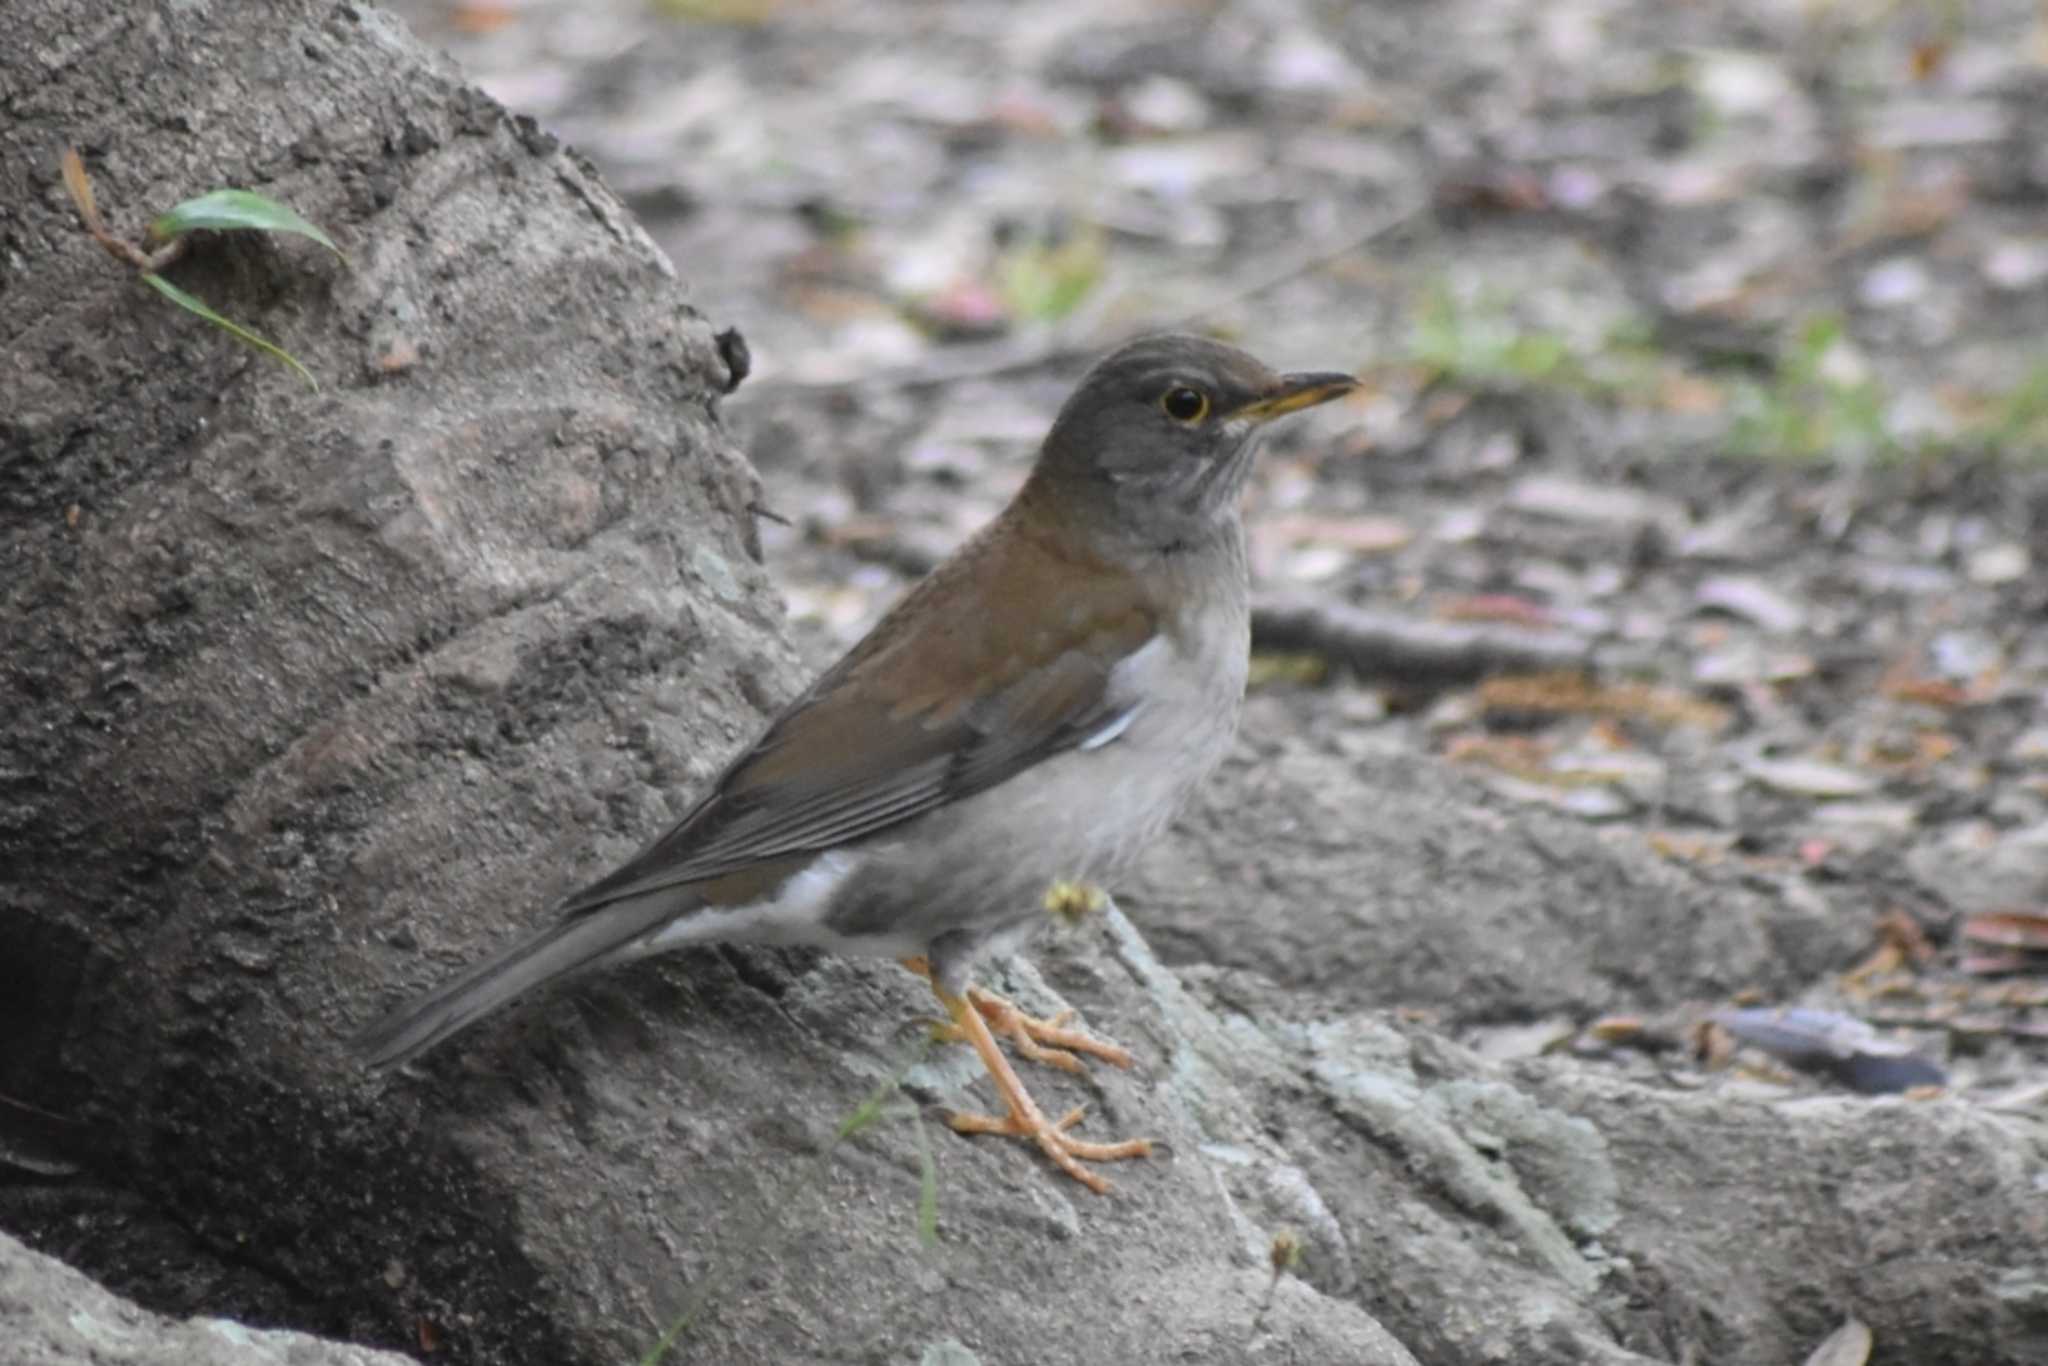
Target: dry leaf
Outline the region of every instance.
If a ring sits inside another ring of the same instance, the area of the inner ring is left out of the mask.
[[[1990,912],[1973,915],[1966,920],[1961,932],[1965,939],[1977,943],[2035,952],[2048,952],[2048,915],[2024,912]]]
[[[1679,415],[1707,416],[1719,413],[1726,406],[1726,395],[1720,386],[1696,377],[1674,371],[1659,378],[1656,403],[1664,410]]]
[[[1546,607],[1530,599],[1512,594],[1471,594],[1450,596],[1437,599],[1434,605],[1434,614],[1443,620],[1500,622],[1539,628],[1556,626],[1556,616]]]
[[[1251,656],[1247,678],[1247,689],[1255,689],[1275,685],[1318,687],[1329,682],[1332,674],[1332,662],[1323,655],[1312,652],[1279,652],[1258,651]]]
[[[1546,781],[1554,777],[1547,765],[1555,747],[1549,742],[1532,736],[1492,736],[1480,734],[1464,734],[1450,738],[1443,749],[1445,757],[1455,762],[1484,764],[1497,770],[1535,781]]]
[[[430,1354],[437,1352],[442,1344],[442,1331],[439,1325],[433,1320],[424,1316],[416,1318],[416,1340],[421,1351]]]
[[[1820,1343],[1806,1359],[1803,1366],[1866,1366],[1874,1344],[1872,1331],[1859,1320],[1852,1316]]]
[[[2040,957],[2017,949],[1967,954],[1958,960],[1958,970],[1972,976],[1998,976],[2029,973],[2039,970],[2042,965]]]
[[[1482,707],[1489,712],[1586,715],[1638,719],[1665,726],[1688,725],[1718,731],[1731,720],[1726,709],[1675,689],[1639,683],[1597,685],[1583,675],[1571,673],[1495,677],[1481,684],[1478,694]]]
[[[1894,909],[1882,915],[1876,925],[1878,944],[1868,959],[1844,973],[1841,980],[1844,987],[1853,991],[1866,987],[1873,981],[1932,961],[1937,952],[1916,920],[1902,911]]]
[[[1588,1026],[1587,1033],[1601,1042],[1612,1044],[1625,1044],[1633,1042],[1646,1029],[1642,1017],[1630,1015],[1603,1016]]]
[[[451,25],[456,31],[469,34],[487,34],[506,27],[519,17],[519,8],[502,0],[460,0],[450,11],[449,18]]]
[[[1938,953],[1918,921],[1904,911],[1895,908],[1884,913],[1879,920],[1876,927],[1882,943],[1897,946],[1911,962],[1923,965],[1933,961]]]
[[[87,230],[97,237],[105,231],[102,220],[97,209],[91,183],[76,148],[67,147],[62,154],[61,165],[63,180]]]
[[[1945,64],[1950,51],[1949,43],[1940,39],[1917,43],[1910,51],[1908,65],[1910,77],[1914,82],[1925,82],[1935,76]]]
[[[391,340],[375,359],[374,364],[378,372],[387,376],[400,374],[408,370],[418,363],[420,356],[417,346],[408,338],[398,337]]]
[[[1737,1046],[1734,1036],[1713,1019],[1700,1021],[1693,1029],[1690,1041],[1694,1058],[1708,1069],[1718,1071],[1726,1068],[1733,1059]]]
[[[1662,856],[1674,860],[1710,866],[1725,856],[1737,837],[1732,834],[1701,834],[1690,832],[1660,830],[1649,832],[1646,837],[1652,850]]]
[[[1898,742],[1884,741],[1872,743],[1860,757],[1864,763],[1908,774],[1919,773],[1938,765],[1954,755],[1960,745],[1954,736],[1942,731],[1924,730]]]
[[[1790,758],[1785,759],[1756,759],[1745,765],[1745,770],[1751,778],[1769,788],[1788,795],[1818,797],[1848,797],[1866,795],[1881,786],[1877,776],[1816,759]]]
[[[1887,677],[1880,684],[1879,690],[1882,695],[1893,699],[1945,708],[1955,708],[1966,704],[1972,700],[1971,691],[1950,680],[1924,677]]]
[[[1695,589],[1695,602],[1700,608],[1720,611],[1747,621],[1768,632],[1791,635],[1804,627],[1807,617],[1806,608],[1793,597],[1760,577],[1752,575],[1723,574],[1706,577]]]
[[[1406,523],[1390,517],[1358,515],[1346,517],[1301,514],[1273,516],[1262,519],[1252,533],[1262,539],[1296,545],[1328,545],[1365,555],[1386,554],[1403,548],[1412,542],[1415,533]]]

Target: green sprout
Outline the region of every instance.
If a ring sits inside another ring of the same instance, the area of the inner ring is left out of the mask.
[[[168,281],[161,272],[185,253],[194,230],[282,232],[306,237],[329,249],[346,265],[346,257],[324,232],[285,205],[249,190],[221,189],[179,203],[153,220],[147,234],[153,248],[146,251],[109,232],[98,209],[92,187],[77,149],[67,148],[60,163],[64,180],[87,233],[111,255],[136,269],[142,282],[172,302],[228,333],[231,337],[282,362],[318,391],[318,382],[308,369],[288,352],[216,311],[203,301]]]

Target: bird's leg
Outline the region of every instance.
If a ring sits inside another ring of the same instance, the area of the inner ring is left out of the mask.
[[[1151,1154],[1150,1140],[1136,1139],[1115,1143],[1093,1143],[1073,1138],[1066,1132],[1080,1122],[1083,1111],[1077,1107],[1055,1122],[1048,1119],[1026,1091],[997,1044],[982,1011],[967,995],[953,993],[932,979],[932,987],[958,1033],[976,1049],[1005,1103],[1007,1114],[1002,1118],[974,1113],[955,1113],[948,1123],[962,1134],[994,1133],[1030,1139],[1063,1171],[1098,1194],[1107,1194],[1111,1184],[1081,1163],[1127,1159]]]
[[[1004,996],[970,985],[964,994],[996,1034],[1009,1039],[1018,1054],[1028,1060],[1082,1075],[1087,1069],[1076,1055],[1084,1053],[1128,1069],[1135,1063],[1130,1053],[1117,1045],[1067,1026],[1075,1013],[1069,1008],[1048,1019],[1026,1014]],[[936,985],[927,959],[920,956],[902,960],[903,966]],[[969,1042],[960,1027],[950,1022],[940,1026],[943,1042]]]
[[[965,997],[986,1020],[992,1031],[1010,1040],[1018,1054],[1031,1061],[1081,1074],[1087,1070],[1075,1054],[1085,1053],[1126,1069],[1133,1065],[1133,1057],[1122,1047],[1067,1026],[1075,1013],[1069,1008],[1048,1019],[1027,1015],[1004,996],[976,987],[969,987]]]

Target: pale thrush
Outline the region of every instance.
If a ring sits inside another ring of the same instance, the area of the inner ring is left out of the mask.
[[[1091,369],[1058,414],[1024,486],[1009,506],[898,603],[861,642],[782,712],[675,824],[625,865],[562,903],[558,919],[371,1027],[357,1045],[373,1066],[405,1061],[536,987],[596,967],[705,941],[814,945],[834,952],[899,956],[927,975],[958,1036],[974,1044],[1003,1097],[1004,1116],[956,1115],[956,1129],[1029,1137],[1062,1169],[1099,1192],[1108,1184],[1082,1163],[1146,1154],[1148,1142],[1085,1143],[1039,1111],[995,1043],[991,1023],[1033,1058],[1075,1068],[1074,1050],[1128,1064],[1128,1054],[1054,1021],[1033,1020],[967,981],[973,964],[1042,924],[1046,889],[1056,881],[1107,882],[1166,827],[1187,793],[1221,758],[1236,725],[1248,664],[1248,572],[1239,504],[1259,429],[1270,420],[1346,394],[1356,382],[1344,373],[1277,374],[1244,352],[1197,336],[1161,335],[1127,344]]]

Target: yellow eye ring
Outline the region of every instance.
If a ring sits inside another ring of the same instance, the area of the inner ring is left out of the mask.
[[[1171,418],[1184,424],[1193,425],[1206,417],[1211,407],[1207,395],[1196,389],[1183,385],[1176,385],[1167,389],[1160,397],[1159,406]]]

